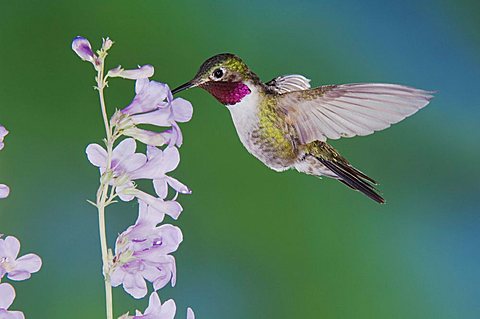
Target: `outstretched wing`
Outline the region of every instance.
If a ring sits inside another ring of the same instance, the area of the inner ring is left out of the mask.
[[[297,91],[302,90],[307,90],[311,88],[310,83],[309,85],[310,80],[305,77],[301,75],[294,74],[292,75],[286,75],[277,77],[266,83],[267,87],[272,90],[279,94],[283,94],[289,92]]]
[[[309,90],[289,92],[284,95],[277,105],[280,111],[284,113],[289,123],[295,127],[301,143],[309,143],[316,140],[321,141],[343,137],[364,136],[389,127],[392,124],[396,123],[413,114],[428,104],[432,97],[434,92],[422,90],[400,85],[372,83],[352,84],[324,86]]]

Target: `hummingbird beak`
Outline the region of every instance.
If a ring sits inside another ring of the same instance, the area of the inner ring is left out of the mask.
[[[193,81],[186,82],[188,83],[183,84],[176,88],[171,91],[172,94],[175,94],[188,89],[194,87],[198,85]]]

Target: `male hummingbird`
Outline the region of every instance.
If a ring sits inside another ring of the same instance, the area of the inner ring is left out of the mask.
[[[343,137],[364,136],[385,129],[411,115],[428,104],[434,93],[401,85],[376,83],[361,83],[323,86],[311,88],[308,79],[301,75],[291,75],[279,76],[264,84],[237,55],[226,53],[211,57],[204,62],[192,80],[173,90],[173,94],[189,88],[200,87],[206,90],[229,109],[240,140],[249,152],[273,170],[282,171],[292,168],[310,175],[331,177],[364,194],[379,203],[385,202],[375,188],[376,182],[353,166],[325,141]]]

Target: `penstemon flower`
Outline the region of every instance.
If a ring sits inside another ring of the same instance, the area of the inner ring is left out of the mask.
[[[135,140],[131,138],[122,140],[112,152],[110,162],[110,168],[107,170],[108,155],[106,150],[98,144],[91,144],[86,148],[87,157],[92,164],[100,168],[100,173],[107,179],[120,199],[124,201],[130,201],[136,197],[148,203],[161,213],[165,213],[176,219],[182,211],[182,207],[175,201],[164,201],[166,195],[159,198],[155,197],[137,189],[134,180],[141,179],[153,179],[155,176],[166,177],[162,171],[170,169],[167,162],[163,165],[152,166],[153,159],[147,161],[147,156],[140,153],[135,153],[136,149],[136,144]],[[170,178],[173,184],[184,193],[189,193],[188,188],[173,178]],[[157,159],[154,164],[161,164]],[[156,173],[155,175],[149,176],[149,173]],[[175,167],[179,164],[177,160]],[[159,196],[165,194],[162,192]],[[104,173],[108,171],[108,175]],[[156,185],[154,179],[154,186]]]
[[[135,298],[143,298],[147,293],[147,288],[145,280],[152,282],[155,290],[162,289],[169,281],[174,287],[176,279],[176,275],[175,258],[169,254],[176,251],[183,238],[181,231],[178,227],[167,224],[156,226],[159,219],[156,213],[149,212],[149,206],[141,201],[139,204],[140,209],[138,218],[135,225],[131,226],[117,238],[114,258],[110,274],[113,287],[122,284],[126,292],[130,294]]]
[[[6,274],[8,279],[17,281],[29,279],[32,273],[38,272],[41,268],[42,262],[39,256],[35,254],[27,254],[17,259],[20,249],[20,243],[16,237],[9,236],[4,239],[0,239],[0,281]]]
[[[96,201],[91,203],[98,208],[99,226],[105,284],[107,319],[113,319],[112,287],[122,286],[126,292],[135,298],[144,298],[148,291],[147,283],[151,283],[155,292],[150,297],[150,304],[144,314],[137,311],[137,316],[124,315],[120,318],[169,319],[175,316],[175,304],[172,299],[162,305],[156,292],[169,283],[174,287],[176,280],[176,267],[174,253],[178,248],[183,239],[182,231],[177,227],[169,224],[160,224],[167,215],[174,219],[178,218],[183,209],[177,200],[179,194],[191,194],[190,189],[186,185],[169,175],[180,163],[180,155],[177,147],[182,146],[183,138],[178,122],[188,122],[192,118],[193,108],[190,102],[180,98],[174,99],[167,84],[148,80],[155,73],[152,65],[144,65],[132,70],[125,70],[120,66],[105,72],[105,59],[113,43],[109,38],[103,40],[102,48],[94,53],[88,40],[82,37],[76,37],[72,43],[72,48],[80,58],[93,64],[97,74],[96,79],[106,136],[104,140],[105,146],[93,143],[86,147],[87,159],[95,166],[99,168],[100,180]],[[114,252],[107,247],[105,220],[105,208],[119,199],[123,201],[131,201],[136,198],[139,204],[138,218],[135,223],[118,236]],[[120,78],[135,80],[135,96],[130,104],[123,109],[115,112],[109,118],[103,93],[109,78]],[[153,184],[154,194],[139,189],[136,180],[151,180]],[[166,128],[162,131],[149,130],[142,128],[143,123]],[[137,151],[137,142],[146,144],[146,154]],[[172,199],[167,199],[170,187],[175,193]],[[194,319],[193,311],[189,309],[187,319]]]
[[[13,286],[7,283],[0,283],[0,319],[23,319],[25,318],[23,313],[19,311],[9,311],[8,309],[14,301],[16,295]]]
[[[148,306],[143,314],[137,310],[135,316],[131,316],[127,313],[120,317],[119,319],[174,319],[176,312],[176,305],[173,299],[168,300],[162,304],[158,295],[156,292],[155,292],[150,295],[149,302]],[[187,319],[195,319],[194,313],[192,309],[188,307],[187,312]]]
[[[42,262],[39,256],[35,254],[29,254],[19,257],[18,256],[20,249],[20,243],[18,239],[12,236],[8,236],[3,240],[3,234],[0,234],[0,282],[4,279],[5,275],[9,280],[20,281],[25,280],[30,278],[32,273],[38,272],[42,266]],[[24,319],[24,314],[19,311],[14,311],[8,310],[15,298],[15,292],[14,287],[7,283],[0,283],[0,319]],[[0,126],[0,151],[4,146],[4,138],[9,132],[2,126]],[[0,184],[0,198],[6,198],[9,193],[9,187],[3,184]]]

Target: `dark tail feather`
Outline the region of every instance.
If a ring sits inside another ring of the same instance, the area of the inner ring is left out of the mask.
[[[385,200],[378,194],[376,188],[373,186],[376,185],[376,181],[372,179],[363,173],[353,167],[347,163],[343,163],[338,161],[332,161],[317,157],[319,161],[338,176],[340,181],[348,186],[353,189],[361,192],[370,198],[381,204],[385,203]]]

